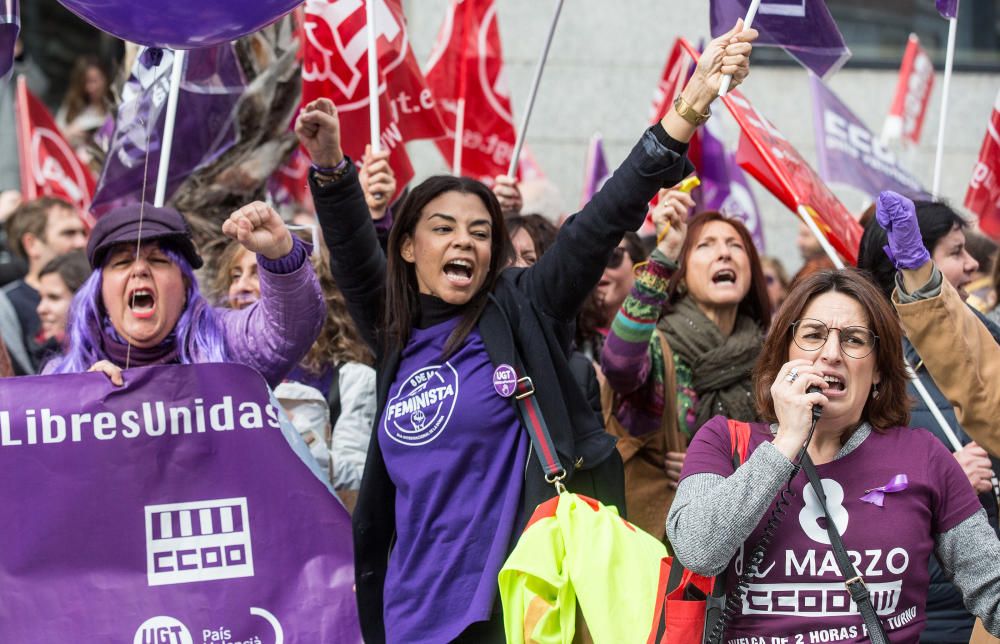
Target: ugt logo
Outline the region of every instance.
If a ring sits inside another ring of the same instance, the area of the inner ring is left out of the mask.
[[[303,65],[303,80],[310,82],[331,82],[338,95],[331,97],[340,109],[350,109],[360,106],[352,104],[359,89],[364,96],[359,97],[361,103],[367,106],[367,82],[367,68],[360,65],[367,52],[366,12],[364,0],[309,0],[306,4],[304,30],[309,46],[317,52],[316,56],[307,55]],[[382,74],[386,74],[402,62],[408,49],[405,32],[387,0],[374,0],[375,30],[376,44],[384,39],[399,54],[398,59],[380,66]]]
[[[148,585],[155,586],[254,576],[253,559],[246,497],[145,506]]]
[[[156,616],[145,621],[138,629],[133,640],[133,644],[193,644],[192,636],[184,624],[175,618],[168,616]]]

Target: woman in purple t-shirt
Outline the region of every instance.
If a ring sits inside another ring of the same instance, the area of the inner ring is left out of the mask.
[[[827,508],[854,567],[867,586],[875,612],[891,642],[917,642],[924,626],[929,556],[934,551],[963,594],[967,607],[995,634],[1000,634],[1000,544],[963,472],[948,450],[927,430],[910,428],[899,323],[876,287],[855,270],[820,272],[809,277],[792,290],[774,321],[753,376],[758,412],[772,424],[752,424],[747,460],[734,471],[727,419],[715,416],[700,429],[689,449],[676,497],[668,517],[667,530],[679,561],[695,572],[712,576],[725,571],[731,611],[722,642],[864,642],[870,639],[835,558],[825,516],[812,486],[793,464],[807,439],[816,405],[823,408],[807,450],[825,494]],[[788,502],[757,565],[749,564],[785,484],[789,484]]]
[[[366,642],[473,642],[480,644],[505,641],[497,598],[497,575],[515,539],[538,503],[556,495],[535,458],[511,396],[512,366],[520,362],[533,383],[533,398],[546,420],[558,458],[568,469],[567,485],[607,502],[614,484],[621,503],[622,473],[614,442],[587,404],[567,362],[574,315],[595,285],[624,232],[640,227],[650,198],[662,187],[676,184],[694,169],[684,156],[686,145],[717,93],[723,72],[734,72],[734,83],[745,77],[754,30],[735,30],[709,44],[688,84],[662,121],[647,130],[621,166],[581,212],[566,220],[553,247],[530,268],[508,268],[509,244],[497,198],[480,182],[463,177],[433,177],[414,187],[399,209],[383,256],[353,165],[342,152],[335,108],[327,98],[308,103],[299,117],[295,130],[314,163],[309,180],[325,240],[331,252],[331,269],[362,335],[378,356],[378,413],[353,521],[359,617]],[[587,481],[608,486],[605,490],[581,487]]]

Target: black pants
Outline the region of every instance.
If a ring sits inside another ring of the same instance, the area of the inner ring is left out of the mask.
[[[471,625],[453,641],[453,644],[505,644],[506,641],[502,613],[494,613],[489,621],[477,622]]]

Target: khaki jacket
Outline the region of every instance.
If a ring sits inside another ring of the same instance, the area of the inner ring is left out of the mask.
[[[921,357],[925,366],[940,390],[954,407],[959,424],[973,439],[990,453],[1000,454],[1000,347],[989,332],[963,301],[947,280],[943,280],[941,292],[938,296],[904,304],[898,301],[897,294],[893,294],[893,301],[905,332]]]

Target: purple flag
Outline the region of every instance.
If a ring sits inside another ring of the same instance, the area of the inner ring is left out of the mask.
[[[935,0],[937,9],[942,17],[948,19],[957,18],[959,0]]]
[[[930,195],[924,189],[918,180],[902,167],[896,155],[879,140],[833,93],[818,77],[810,75],[814,102],[814,124],[817,148],[819,174],[826,181],[846,184],[865,192],[873,199],[883,190],[892,190],[913,198],[929,199]]]
[[[0,0],[0,76],[6,76],[10,71],[13,65],[15,47],[20,28],[19,9],[19,0]]]
[[[187,644],[194,642],[361,642],[355,603],[350,516],[321,480],[297,457],[281,431],[275,402],[260,375],[241,365],[210,364],[143,368],[125,371],[125,387],[114,387],[102,373],[6,379],[0,385],[0,522],[0,642],[119,642]]]
[[[143,189],[145,168],[145,200],[151,202],[156,186],[173,55],[172,51],[146,49],[138,56],[130,77],[123,89],[114,132],[91,209],[97,218],[116,206],[140,202]],[[184,180],[197,170],[210,164],[235,143],[237,131],[234,116],[237,103],[246,88],[246,82],[231,43],[214,47],[188,51],[178,103],[166,196],[168,200]],[[157,61],[157,52],[162,52],[162,60]]]
[[[824,0],[763,0],[752,26],[761,34],[754,46],[780,46],[805,67],[824,77],[835,72],[850,58],[851,54]],[[733,28],[739,18],[745,17],[751,0],[710,0],[711,33],[714,39]]]
[[[693,156],[701,184],[693,194],[699,210],[715,210],[742,221],[749,231],[759,252],[764,255],[766,248],[762,220],[745,174],[736,161],[735,154],[725,148],[724,144],[716,135],[718,126],[710,120],[697,133],[697,150]]]
[[[589,202],[595,193],[599,191],[611,173],[608,167],[605,156],[602,137],[599,133],[595,133],[590,140],[586,161],[584,185],[581,201],[581,207]]]

